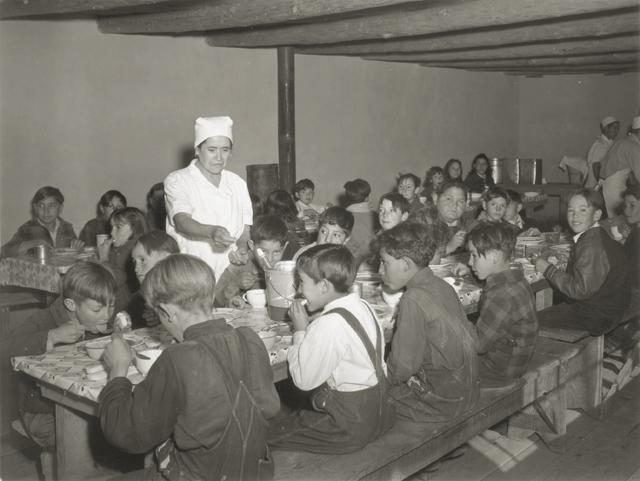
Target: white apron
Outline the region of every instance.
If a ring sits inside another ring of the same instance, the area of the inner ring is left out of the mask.
[[[603,195],[608,216],[610,219],[616,215],[615,210],[618,205],[622,202],[622,194],[626,188],[626,181],[631,170],[629,167],[616,172],[605,179],[603,185]]]

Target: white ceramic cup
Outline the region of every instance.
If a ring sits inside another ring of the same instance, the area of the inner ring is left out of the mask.
[[[264,308],[266,305],[266,294],[264,289],[253,289],[248,291],[243,295],[243,299],[247,302],[254,308]]]
[[[96,236],[96,245],[99,246],[107,240],[111,236],[108,234],[99,234],[97,235]]]

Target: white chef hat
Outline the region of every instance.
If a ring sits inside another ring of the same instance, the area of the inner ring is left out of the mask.
[[[601,120],[600,124],[602,128],[606,128],[609,125],[618,121],[615,117],[611,116],[607,116]]]
[[[223,136],[229,138],[233,143],[232,130],[233,120],[227,116],[220,116],[218,117],[200,117],[196,119],[195,126],[195,137],[194,146],[196,147],[209,138],[215,136]]]
[[[640,129],[640,116],[637,116],[633,118],[632,123],[632,127],[630,127],[634,130],[636,130]]]

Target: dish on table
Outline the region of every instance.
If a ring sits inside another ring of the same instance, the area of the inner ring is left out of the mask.
[[[112,342],[112,338],[103,338],[92,341],[89,341],[84,344],[84,348],[91,359],[97,360],[101,358],[105,348],[108,344]],[[129,346],[133,348],[140,346],[145,343],[141,339],[129,337],[130,338],[125,337],[125,340]]]

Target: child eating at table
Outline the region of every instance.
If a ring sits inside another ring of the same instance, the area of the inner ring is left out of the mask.
[[[216,306],[223,307],[241,307],[245,305],[241,297],[244,292],[253,288],[265,288],[261,281],[264,277],[263,270],[267,268],[273,268],[280,260],[291,260],[296,251],[296,247],[291,248],[288,238],[288,229],[286,223],[278,216],[265,215],[256,219],[250,229],[250,239],[247,243],[250,250],[240,249],[231,256],[231,263],[225,270],[217,283],[215,295]]]
[[[273,384],[273,374],[268,354],[262,341],[254,331],[247,327],[233,328],[222,318],[212,319],[214,280],[213,270],[203,261],[190,255],[175,254],[161,260],[146,276],[141,288],[147,303],[155,309],[163,325],[178,343],[166,348],[152,366],[143,381],[134,387],[126,376],[132,357],[131,349],[121,336],[114,335],[113,340],[105,349],[103,361],[109,373],[109,381],[99,396],[98,415],[105,438],[119,448],[131,453],[145,453],[155,448],[156,464],[145,469],[125,474],[126,479],[144,480],[273,479],[273,465],[266,442],[266,420],[279,411],[279,400]]]
[[[485,192],[482,197],[482,204],[483,210],[478,216],[477,221],[495,222],[503,222],[505,217],[506,211],[509,204],[509,197],[505,190],[494,186]]]
[[[315,188],[314,182],[307,178],[298,181],[294,187],[294,195],[296,200],[295,204],[298,210],[298,218],[305,218],[314,219],[326,209],[321,206],[312,203],[314,198]]]
[[[110,217],[114,211],[121,209],[127,206],[127,200],[123,194],[116,190],[109,190],[100,197],[97,207],[97,214],[95,218],[88,221],[82,229],[79,235],[79,239],[87,246],[97,246],[96,236],[100,234],[109,234],[111,230],[109,221]]]
[[[398,193],[391,192],[381,196],[379,204],[379,223],[383,231],[388,230],[407,220],[410,214],[410,205],[406,198]]]
[[[409,204],[409,213],[410,215],[420,210],[424,206],[420,201],[419,195],[421,191],[421,185],[420,178],[414,174],[409,173],[399,175],[397,182],[397,192],[405,198]]]
[[[39,355],[49,352],[57,345],[75,343],[83,338],[87,339],[104,335],[108,328],[108,324],[113,315],[116,290],[115,280],[109,270],[98,263],[79,261],[70,267],[62,279],[61,294],[49,307],[36,313],[26,321],[8,326],[0,343],[0,361],[4,364],[8,364],[11,357]],[[38,386],[25,376],[20,379],[19,390],[19,407],[21,420],[27,435],[44,450],[41,456],[42,469],[46,479],[53,479],[53,453],[55,446],[55,430],[54,407],[52,403],[42,397]]]
[[[107,263],[114,273],[118,287],[118,294],[117,311],[123,309],[128,303],[132,293],[136,291],[139,286],[131,257],[131,253],[135,244],[140,237],[148,231],[145,213],[134,207],[126,207],[113,212],[110,219],[111,229],[111,238],[106,240],[97,247],[100,260]]]
[[[449,284],[434,275],[428,266],[436,249],[436,244],[428,226],[416,223],[402,223],[392,229],[381,234],[377,243],[380,250],[382,280],[387,287],[395,291],[407,287],[399,302],[396,326],[391,342],[391,351],[388,359],[389,379],[392,386],[390,393],[395,402],[398,415],[419,422],[444,422],[462,415],[474,406],[479,394],[477,347],[477,341],[473,327],[468,321],[457,294]]]
[[[31,201],[31,209],[32,219],[21,225],[11,239],[1,248],[1,257],[18,256],[39,245],[46,245],[59,248],[81,248],[84,244],[77,239],[72,224],[61,218],[64,205],[64,196],[58,188],[46,186],[37,190]]]
[[[137,241],[133,248],[131,255],[135,268],[135,273],[139,283],[141,285],[147,273],[161,260],[172,254],[179,254],[179,248],[175,239],[163,231],[153,230],[141,236]],[[141,327],[151,327],[158,324],[159,320],[154,311],[147,306],[140,289],[132,295],[126,310],[131,317],[134,328]]]
[[[321,453],[338,454],[358,450],[381,435],[392,425],[394,417],[386,392],[386,367],[384,361],[384,337],[379,321],[370,306],[349,290],[354,281],[357,270],[354,257],[346,247],[326,244],[316,246],[302,254],[296,262],[300,281],[299,290],[307,304],[301,299],[295,300],[290,309],[290,315],[294,328],[293,344],[287,353],[291,377],[296,386],[305,391],[317,390],[312,395],[313,410],[303,410],[281,421],[270,431],[269,442],[272,447]],[[321,315],[311,322],[307,310],[311,312],[322,310]]]
[[[369,199],[371,188],[368,182],[362,179],[356,179],[346,183],[344,186],[345,191],[344,200],[347,210],[353,214],[354,218],[354,224],[351,235],[346,244],[353,254],[356,260],[357,265],[369,257],[371,253],[370,244],[374,237],[376,229],[375,224],[374,213],[371,209]]]
[[[567,220],[574,233],[574,245],[571,251],[566,271],[561,270],[540,256],[535,263],[536,271],[541,272],[554,288],[566,297],[568,301],[546,308],[537,314],[541,326],[587,331],[594,336],[599,336],[613,329],[620,320],[628,305],[630,293],[629,264],[621,245],[611,238],[599,224],[604,208],[604,202],[600,193],[589,189],[582,189],[577,191],[570,197],[567,210]]]
[[[333,206],[326,209],[319,217],[319,227],[317,241],[299,249],[294,256],[292,260],[297,260],[300,255],[307,250],[317,245],[328,244],[343,245],[348,240],[352,230],[354,222],[354,215],[343,207]]]
[[[533,293],[522,271],[518,269],[511,269],[510,262],[516,244],[516,233],[507,223],[483,223],[474,228],[468,235],[469,265],[478,279],[486,281],[479,303],[479,317],[476,325],[481,385],[491,387],[508,384],[526,372],[528,364],[533,354],[538,330],[538,323]]]

